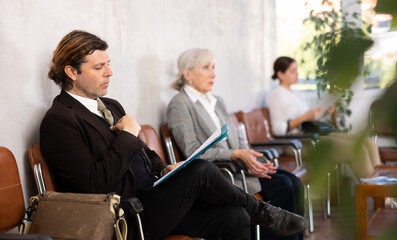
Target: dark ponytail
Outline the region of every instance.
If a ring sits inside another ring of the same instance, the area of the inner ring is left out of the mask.
[[[286,56],[282,56],[278,58],[277,58],[275,62],[274,63],[273,69],[274,71],[273,75],[270,77],[274,80],[276,80],[278,78],[277,73],[280,72],[284,73],[289,67],[292,64],[290,63],[296,62],[296,60],[292,58]]]

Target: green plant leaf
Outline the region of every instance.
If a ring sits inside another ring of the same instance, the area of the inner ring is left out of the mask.
[[[361,72],[362,62],[364,52],[370,48],[373,44],[372,39],[353,36],[347,36],[342,38],[340,42],[331,48],[328,56],[328,60],[325,67],[328,71],[328,75],[330,83],[345,89],[350,87],[352,83]]]
[[[383,13],[392,14],[396,12],[397,10],[397,1],[393,0],[378,0],[377,3],[377,4],[374,10],[378,13]]]
[[[352,112],[350,109],[346,109],[345,113],[346,113],[347,116],[351,116]]]
[[[361,72],[364,52],[374,43],[368,36],[371,26],[360,19],[361,15],[356,13],[350,14],[333,9],[330,11],[323,11],[317,12],[311,11],[309,17],[304,21],[307,27],[311,28],[314,33],[311,38],[308,39],[306,43],[301,45],[304,51],[311,51],[314,58],[306,61],[315,64],[314,73],[314,77],[317,87],[317,95],[320,96],[327,92],[345,93]],[[353,94],[346,94],[338,105],[338,112],[337,127],[344,131],[348,131],[352,128],[346,122],[345,118],[351,115],[351,110],[348,109]],[[326,4],[332,4],[326,0],[322,2]],[[360,27],[357,20],[362,22]],[[308,72],[306,68],[306,77]]]

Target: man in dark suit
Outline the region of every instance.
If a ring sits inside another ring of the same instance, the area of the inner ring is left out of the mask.
[[[61,93],[54,99],[53,104],[43,119],[40,130],[40,143],[42,152],[54,172],[60,192],[101,193],[117,192],[123,198],[137,196],[142,202],[144,209],[142,216],[146,239],[160,239],[170,234],[180,234],[211,239],[249,239],[250,224],[258,224],[278,234],[289,235],[303,231],[307,225],[306,219],[257,200],[229,183],[212,163],[202,160],[196,160],[158,186],[153,187],[153,182],[177,166],[175,165],[165,165],[156,154],[137,138],[140,128],[136,119],[125,113],[122,107],[117,101],[103,97],[107,92],[112,71],[109,67],[109,59],[106,42],[94,35],[83,31],[72,31],[63,38],[55,51],[48,76],[62,87]]]

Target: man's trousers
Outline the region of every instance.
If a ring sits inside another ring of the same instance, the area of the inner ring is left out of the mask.
[[[250,239],[250,218],[257,213],[260,207],[260,202],[240,189],[234,186],[223,176],[215,165],[205,160],[196,159],[192,162],[159,185],[143,192],[139,193],[138,197],[143,204],[144,210],[141,215],[146,239],[161,239],[170,234],[177,234],[208,239]]]

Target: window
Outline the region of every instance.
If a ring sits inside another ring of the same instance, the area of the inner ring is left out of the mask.
[[[318,11],[329,10],[334,9],[338,12],[342,5],[342,0],[330,0],[326,3],[322,0],[276,0],[277,27],[277,56],[290,56],[296,59],[299,63],[303,60],[304,64],[299,64],[299,81],[297,85],[293,86],[295,89],[312,91],[316,89],[316,83],[314,80],[314,71],[316,64],[314,56],[309,52],[302,51],[302,45],[313,35],[313,31],[302,23],[309,15],[311,10]],[[376,14],[373,10],[378,0],[361,0],[361,15],[363,20],[372,24],[372,32],[370,35],[374,41],[374,45],[370,50],[366,52],[364,60],[364,89],[385,88],[394,80],[397,55],[397,30],[389,28],[392,19],[390,15],[380,14]],[[357,0],[344,1],[346,9]]]
[[[373,10],[378,0],[363,0],[361,6],[363,19],[368,19],[372,24],[372,31],[371,36],[374,41],[374,46],[366,53],[364,62],[365,80],[365,89],[378,88],[384,88],[390,85],[394,78],[397,55],[397,33],[396,29],[391,29],[391,25],[392,15],[376,13]]]

